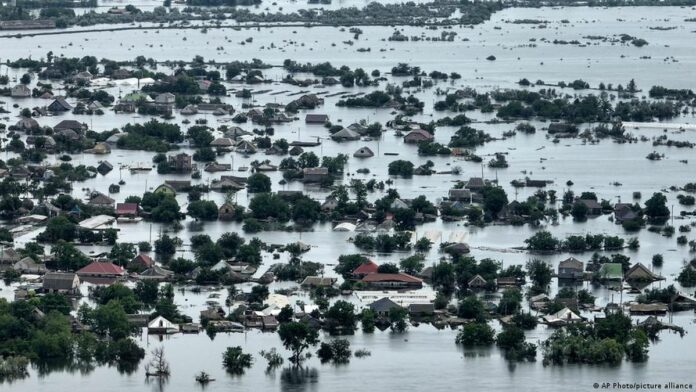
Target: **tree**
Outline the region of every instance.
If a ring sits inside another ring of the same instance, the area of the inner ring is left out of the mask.
[[[349,276],[358,266],[369,261],[365,256],[358,254],[352,254],[350,255],[343,255],[339,256],[337,265],[334,267],[334,271],[341,275],[345,277]]]
[[[381,273],[385,273],[394,274],[399,273],[399,267],[392,263],[384,263],[380,265],[379,264],[377,271],[377,272]]]
[[[320,348],[316,353],[322,362],[327,362],[331,361],[338,364],[349,362],[352,353],[350,347],[349,341],[345,339],[335,339],[328,343],[322,342]]]
[[[658,192],[653,194],[653,196],[644,203],[646,207],[644,211],[646,216],[651,220],[657,222],[662,222],[666,221],[670,214],[669,208],[666,205],[667,197],[663,194]]]
[[[412,162],[404,160],[398,160],[391,162],[388,166],[388,171],[389,175],[399,175],[405,177],[409,177],[413,175],[413,171],[414,165]]]
[[[297,366],[303,360],[302,353],[307,349],[315,345],[319,342],[318,337],[318,332],[314,329],[310,328],[306,323],[300,322],[290,322],[279,325],[278,334],[285,348],[293,352],[290,361]]]
[[[109,254],[109,259],[116,264],[121,266],[125,266],[135,257],[137,253],[134,244],[130,243],[117,243],[113,245],[113,246]]]
[[[242,374],[246,368],[250,368],[252,364],[252,355],[244,353],[240,346],[236,346],[234,347],[228,347],[223,354],[223,365],[228,372],[234,374]]]
[[[523,343],[525,339],[524,332],[519,328],[515,326],[510,325],[503,328],[503,329],[498,335],[496,339],[496,343],[498,347],[505,349],[511,349],[519,346]]]
[[[472,319],[481,322],[485,322],[485,310],[482,302],[474,295],[469,295],[460,301],[458,308],[457,315],[462,318],[467,319]]]
[[[560,241],[554,237],[550,232],[543,230],[536,233],[531,237],[524,241],[527,245],[527,249],[533,251],[553,251],[557,249],[560,244]]]
[[[456,337],[456,343],[461,344],[466,347],[483,346],[489,346],[495,342],[495,331],[485,322],[472,322],[464,325]]]
[[[424,267],[424,262],[425,258],[422,254],[417,254],[401,260],[400,262],[400,266],[403,271],[408,274],[414,275],[420,273]]]
[[[189,203],[187,210],[188,214],[195,219],[208,220],[212,221],[217,219],[218,213],[218,207],[214,201],[206,200],[200,200]]]
[[[89,263],[89,259],[72,244],[64,241],[60,241],[52,247],[51,252],[53,256],[53,262],[56,269],[68,271],[75,271],[85,266]]]
[[[489,186],[485,186],[482,191],[483,199],[483,205],[486,212],[490,213],[493,218],[497,218],[497,217],[500,212],[508,203],[507,196],[503,188],[499,187]]]
[[[580,201],[576,201],[573,205],[571,210],[571,214],[575,220],[579,221],[583,221],[587,219],[588,209],[588,208],[585,203],[584,203]]]
[[[158,257],[162,260],[168,261],[176,252],[176,248],[178,245],[178,239],[170,237],[165,234],[160,238],[155,241],[155,252]]]
[[[401,307],[394,307],[389,310],[389,320],[391,324],[390,327],[393,332],[397,333],[401,333],[405,331],[408,326],[405,321],[408,314],[408,312],[405,308]]]
[[[134,290],[133,291],[137,298],[142,302],[148,304],[153,304],[157,301],[159,292],[158,288],[159,284],[156,280],[141,280],[138,281]]]
[[[376,317],[375,313],[372,309],[368,308],[364,308],[361,314],[361,321],[362,329],[364,333],[370,333],[374,332],[375,326],[375,321]]]
[[[256,173],[248,177],[247,182],[247,186],[248,192],[253,193],[262,193],[271,191],[271,182],[269,177],[264,174],[260,173]]]
[[[352,333],[355,328],[356,318],[354,311],[354,305],[346,301],[338,300],[325,312],[324,316],[326,320],[328,330],[333,333],[339,331]]]
[[[534,285],[543,289],[547,287],[551,281],[552,275],[552,271],[550,267],[542,260],[535,259],[528,262],[526,266],[528,274]]]
[[[27,84],[31,83],[31,76],[28,74],[26,73],[22,75],[20,79],[20,83],[27,85]]]

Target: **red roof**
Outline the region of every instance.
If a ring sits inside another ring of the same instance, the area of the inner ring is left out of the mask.
[[[86,275],[121,275],[125,274],[125,270],[121,267],[110,262],[93,262],[88,265],[77,271],[78,276],[81,274]]]
[[[376,273],[378,269],[378,265],[369,259],[367,262],[361,264],[356,268],[354,269],[352,273],[355,274],[367,274]]]
[[[131,261],[134,263],[138,263],[148,268],[155,264],[154,263],[153,260],[147,255],[143,254],[139,254]]]
[[[138,203],[118,203],[116,207],[116,213],[119,214],[137,214],[138,208]]]
[[[409,283],[421,283],[422,280],[411,275],[404,273],[398,273],[394,274],[390,273],[372,273],[365,276],[362,280],[364,282],[376,282],[395,281]]]

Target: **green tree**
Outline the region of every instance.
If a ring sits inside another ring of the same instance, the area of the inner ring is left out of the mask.
[[[315,329],[310,328],[306,323],[300,322],[290,322],[279,325],[278,334],[285,348],[291,351],[292,355],[290,359],[293,364],[299,365],[303,358],[302,353],[307,349],[315,345],[319,342],[318,333]]]
[[[234,374],[240,374],[244,373],[245,369],[251,367],[252,363],[252,355],[244,353],[240,346],[233,347],[228,347],[223,354],[223,365],[228,372]]]
[[[269,177],[264,174],[260,173],[256,173],[248,177],[247,182],[247,186],[248,192],[253,193],[262,193],[271,191],[271,182]]]

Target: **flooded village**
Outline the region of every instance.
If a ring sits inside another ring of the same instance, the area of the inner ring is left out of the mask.
[[[693,389],[693,334],[696,329],[696,180],[692,178],[696,102],[693,41],[696,4],[686,2],[587,4],[567,2],[423,2],[297,1],[285,2],[208,0],[126,2],[93,0],[79,2],[15,0],[0,4],[0,389],[16,391],[53,390],[59,391],[324,390],[449,389],[465,386],[550,392],[562,383],[573,390]]]

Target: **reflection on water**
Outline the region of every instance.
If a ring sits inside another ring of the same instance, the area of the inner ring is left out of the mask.
[[[315,368],[300,366],[291,366],[281,369],[280,380],[281,390],[285,392],[295,392],[313,390],[316,388],[313,384],[317,384],[319,377],[319,371]]]

